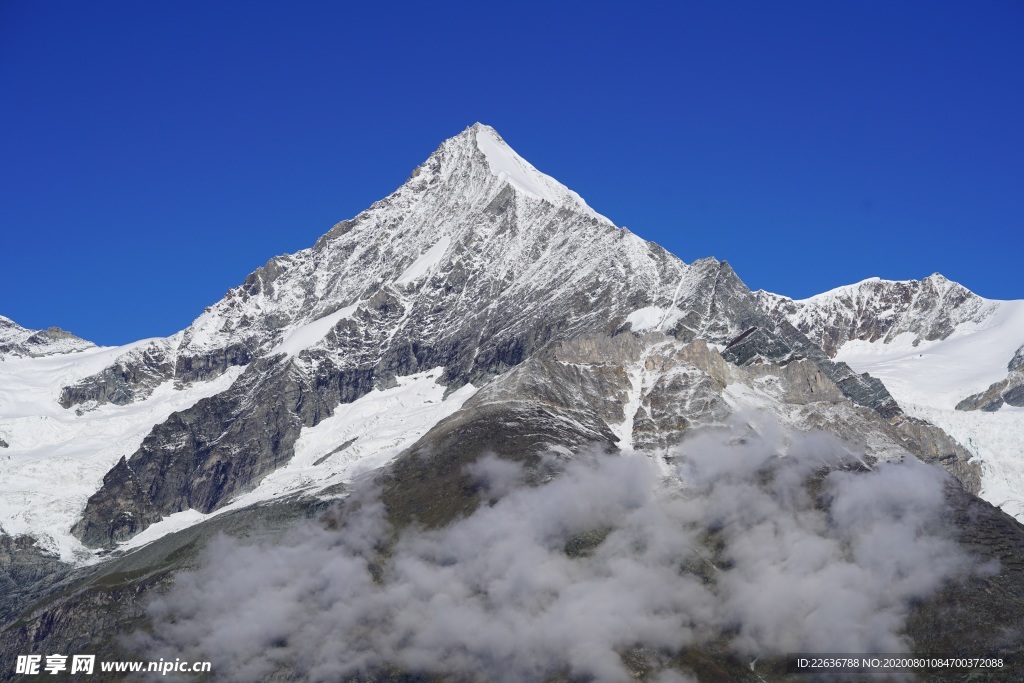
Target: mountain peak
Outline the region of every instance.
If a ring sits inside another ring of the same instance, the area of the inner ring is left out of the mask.
[[[603,222],[613,224],[609,219],[593,210],[582,197],[550,176],[541,172],[511,147],[493,127],[477,122],[447,142],[467,144],[482,154],[490,173],[512,187],[520,194],[535,199],[545,201],[555,206],[578,209]]]
[[[987,320],[997,309],[997,303],[982,298],[958,283],[936,273],[919,280],[887,280],[875,277],[839,287],[802,300],[794,300],[765,292],[759,293],[758,298],[765,309],[785,316],[788,321],[820,345],[833,358],[846,342],[854,340],[889,343],[904,333],[911,333],[914,347],[921,342],[945,339],[963,326],[972,326]]]
[[[5,316],[0,315],[0,360],[10,357],[34,357],[68,353],[84,350],[96,346],[91,342],[81,339],[73,334],[56,327],[40,330],[36,330],[25,328]]]

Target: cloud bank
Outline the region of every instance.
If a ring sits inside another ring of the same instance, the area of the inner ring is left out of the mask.
[[[202,569],[179,575],[172,589],[149,605],[153,631],[135,641],[155,657],[211,660],[218,680],[252,681],[287,672],[302,680],[331,681],[392,667],[400,671],[462,675],[468,680],[539,681],[556,674],[602,681],[634,681],[620,654],[638,645],[663,654],[664,662],[682,648],[725,636],[736,653],[751,658],[797,651],[842,652],[907,652],[912,644],[901,632],[911,601],[928,596],[949,579],[981,569],[956,543],[944,522],[946,473],[910,459],[898,464],[880,464],[868,472],[839,441],[824,435],[743,438],[713,433],[691,440],[673,457],[670,477],[645,454],[589,455],[547,462],[558,474],[539,486],[525,486],[522,467],[489,455],[470,468],[489,500],[470,516],[438,530],[405,529],[381,557],[380,550],[394,537],[382,504],[369,495],[337,531],[307,524],[275,545],[244,545],[223,537],[214,542]],[[653,680],[686,681],[688,676],[665,669]]]

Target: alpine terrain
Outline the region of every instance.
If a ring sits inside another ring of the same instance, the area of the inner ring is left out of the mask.
[[[801,301],[749,289],[727,262],[709,258],[687,263],[593,211],[583,199],[518,156],[493,129],[478,123],[445,142],[394,193],[332,228],[307,250],[272,258],[175,336],[104,349],[56,328],[34,332],[0,316],[0,676],[12,675],[18,655],[94,653],[99,660],[210,660],[211,674],[182,674],[182,680],[273,681],[753,681],[808,680],[786,669],[788,652],[930,653],[1003,659],[1004,666],[970,671],[974,680],[1012,680],[1024,640],[1024,301],[989,301],[936,274],[915,282],[865,281]],[[920,680],[963,680],[964,669],[908,673]],[[69,680],[123,680],[99,670]]]

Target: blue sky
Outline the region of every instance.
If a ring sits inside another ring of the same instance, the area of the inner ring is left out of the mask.
[[[58,325],[103,344],[176,332],[271,256],[307,247],[331,226],[394,190],[441,142],[477,120],[493,125],[522,156],[584,196],[595,209],[689,261],[710,255],[729,260],[749,286],[800,297],[872,276],[906,280],[939,271],[990,298],[1024,298],[1021,276],[1024,219],[1024,5],[1014,1],[922,2],[446,3],[398,4],[217,2],[0,2],[0,313],[30,327]]]

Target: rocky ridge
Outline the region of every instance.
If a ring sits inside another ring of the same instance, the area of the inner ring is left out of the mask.
[[[95,347],[93,343],[80,338],[58,327],[52,327],[42,330],[33,330],[25,328],[5,317],[0,316],[0,362],[6,358],[37,357],[74,352]]]
[[[920,280],[894,281],[872,278],[853,285],[844,286],[803,300],[795,300],[760,290],[756,295],[761,306],[771,315],[785,318],[818,345],[832,358],[846,342],[853,340],[890,342],[905,333],[913,336],[912,345],[946,338],[961,324],[969,322],[981,323],[995,311],[995,304],[980,297],[961,285],[936,273]]]
[[[1017,350],[1007,366],[1008,373],[1007,378],[993,384],[986,390],[967,397],[956,405],[956,409],[963,411],[979,410],[987,412],[993,412],[999,410],[1004,404],[1016,407],[1024,407],[1024,345]]]

